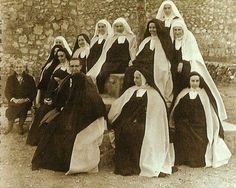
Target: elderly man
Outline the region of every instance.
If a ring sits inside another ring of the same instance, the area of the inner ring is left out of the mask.
[[[8,77],[6,84],[5,93],[5,95],[8,101],[8,107],[6,111],[6,116],[8,120],[8,126],[4,133],[5,134],[7,134],[12,130],[15,119],[19,118],[19,124],[18,131],[19,135],[24,133],[23,129],[23,125],[27,116],[27,111],[31,108],[32,104],[33,101],[36,95],[36,89],[35,82],[32,76],[28,75],[25,71],[26,67],[25,63],[20,60],[18,60],[15,65],[14,68],[14,74]]]

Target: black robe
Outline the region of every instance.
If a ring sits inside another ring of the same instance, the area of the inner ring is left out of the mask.
[[[47,62],[46,65],[42,68],[41,75],[42,73],[41,77],[42,77],[38,84],[37,88],[40,90],[41,94],[40,100],[40,104],[43,104],[44,99],[47,91],[48,85],[49,83],[54,70],[55,70],[55,69],[59,64],[60,63],[58,59],[56,58],[54,58],[51,63],[51,64],[47,69],[45,68],[48,64]]]
[[[173,86],[174,100],[180,92],[185,88],[188,87],[189,83],[189,76],[191,69],[190,62],[182,59],[182,53],[181,48],[178,50],[174,49],[174,60],[172,64],[171,65],[171,71],[173,83]],[[183,64],[182,72],[178,73],[177,70],[178,65],[181,61]],[[174,45],[175,47],[175,43],[174,41]]]
[[[90,49],[90,53],[87,59],[87,71],[89,71],[95,64],[101,55],[104,43],[105,43],[105,39],[99,44],[98,45],[98,40]]]
[[[17,78],[16,74],[9,76],[6,82],[5,93],[5,95],[8,101],[8,107],[6,111],[6,116],[8,119],[13,121],[17,118],[25,118],[27,115],[28,110],[30,109],[35,98],[36,94],[36,86],[33,77],[24,72],[22,76],[23,79],[21,83],[17,80]],[[22,98],[29,98],[30,100],[31,101],[21,104],[16,104],[9,101],[13,98],[19,99]]]
[[[193,167],[205,167],[205,155],[208,142],[207,135],[206,117],[203,106],[200,99],[199,95],[194,99],[190,99],[189,92],[180,100],[176,107],[174,111],[175,131],[174,139],[175,157],[175,165],[187,165]]]
[[[57,69],[53,74],[48,85],[47,91],[45,95],[45,98],[49,98],[53,101],[52,105],[42,104],[35,112],[35,116],[31,125],[26,142],[28,144],[34,146],[36,146],[41,138],[43,133],[42,132],[42,127],[39,126],[41,121],[46,114],[55,107],[55,90],[58,86],[58,82],[53,78],[57,77],[61,79],[64,79],[67,75],[68,77],[69,73],[60,69]]]
[[[106,56],[106,60],[102,67],[100,72],[98,76],[97,77],[97,85],[100,93],[103,93],[104,91],[104,86],[107,79],[110,75],[111,74],[116,73],[118,74],[125,73],[126,69],[128,66],[130,60],[131,60],[129,48],[129,43],[127,39],[126,39],[124,43],[120,44],[118,43],[118,39],[115,41],[107,52]]]
[[[142,50],[137,56],[134,62],[133,61],[133,66],[128,67],[128,68],[125,73],[123,86],[122,90],[123,92],[127,90],[127,89],[135,84],[133,80],[134,76],[134,73],[136,69],[136,67],[140,67],[143,69],[145,69],[152,74],[153,74],[154,70],[154,58],[155,50],[151,50],[150,47],[150,42],[151,41],[147,42]]]
[[[140,159],[141,150],[145,129],[146,116],[147,98],[147,92],[141,97],[136,97],[136,91],[122,109],[121,113],[117,119],[116,119],[112,125],[112,127],[115,131],[115,155],[114,159],[115,163],[115,173],[118,174],[125,175],[140,174],[139,158]]]
[[[99,118],[106,115],[105,106],[101,98],[98,94],[95,86],[92,81],[88,79],[89,78],[82,73],[79,73],[65,79],[58,89],[57,94],[56,104],[59,104],[56,107],[58,110],[63,109],[57,117],[47,124],[43,125],[44,129],[44,133],[42,138],[39,143],[32,160],[32,169],[44,168],[59,171],[68,171],[69,169],[73,146],[75,139],[77,134],[88,126],[94,121]]]

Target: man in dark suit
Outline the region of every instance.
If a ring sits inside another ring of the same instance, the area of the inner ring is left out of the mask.
[[[23,125],[27,116],[27,112],[31,107],[36,95],[36,86],[33,77],[26,73],[26,66],[22,60],[18,60],[15,65],[14,68],[14,74],[8,77],[6,84],[5,91],[5,95],[8,101],[8,107],[6,111],[6,116],[8,120],[8,126],[4,133],[5,134],[7,134],[12,130],[15,119],[19,118],[19,127],[18,131],[19,135],[24,133],[23,129]]]

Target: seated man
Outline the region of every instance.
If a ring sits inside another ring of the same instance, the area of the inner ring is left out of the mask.
[[[24,133],[23,129],[23,125],[27,116],[27,111],[31,108],[32,104],[33,101],[36,95],[36,87],[35,82],[32,76],[29,75],[25,72],[26,68],[25,64],[20,60],[18,60],[15,65],[14,68],[15,73],[12,75],[8,77],[6,84],[5,91],[5,95],[8,101],[8,107],[6,111],[6,116],[8,120],[8,126],[4,133],[5,134],[7,134],[12,130],[15,119],[19,118],[19,134],[23,134]]]

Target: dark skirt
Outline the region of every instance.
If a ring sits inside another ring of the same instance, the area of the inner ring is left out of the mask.
[[[187,165],[191,167],[205,167],[205,155],[208,142],[207,136],[206,119],[204,110],[198,95],[195,99],[190,99],[188,94],[181,99],[175,109],[174,113],[175,127],[176,127],[175,132],[174,144],[175,150],[175,165]]]
[[[114,159],[115,165],[115,169],[114,173],[124,175],[131,175],[140,173],[140,168],[139,163],[141,150],[145,129],[146,112],[147,96],[145,93],[142,97],[136,97],[136,91],[129,101],[124,106],[120,115],[113,124],[113,127],[115,131],[115,154]]]

